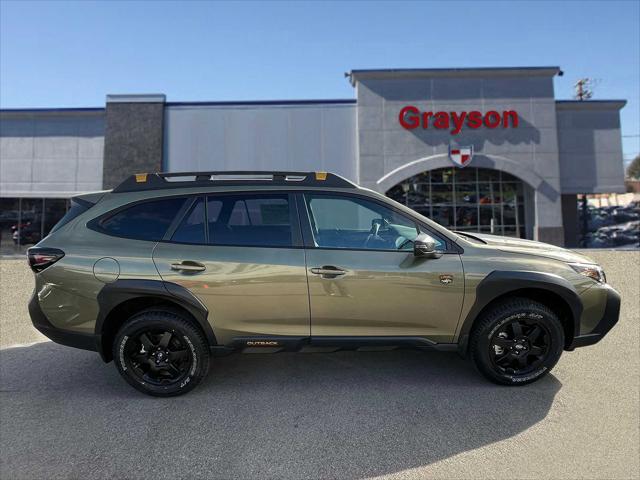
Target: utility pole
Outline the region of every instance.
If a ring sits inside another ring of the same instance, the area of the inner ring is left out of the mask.
[[[592,79],[588,78],[580,78],[574,85],[575,95],[574,93],[574,98],[580,101],[588,100],[593,97],[593,93],[592,86],[593,88],[593,83]]]

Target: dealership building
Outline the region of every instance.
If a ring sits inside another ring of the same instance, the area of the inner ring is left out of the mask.
[[[555,100],[554,77],[563,74],[558,67],[515,67],[511,68],[406,69],[353,70],[346,75],[355,92],[355,99],[325,100],[217,102],[170,102],[161,94],[108,95],[102,108],[0,109],[0,220],[3,246],[36,242],[63,215],[72,195],[113,187],[131,173],[163,171],[278,170],[333,171],[366,187],[385,194],[452,229],[495,233],[544,241],[559,245],[576,246],[578,235],[578,194],[624,193],[620,116],[625,100]]]

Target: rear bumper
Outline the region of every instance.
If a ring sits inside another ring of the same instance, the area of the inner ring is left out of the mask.
[[[612,288],[608,287],[607,292],[606,303],[603,315],[591,333],[576,336],[567,350],[572,350],[576,348],[595,344],[601,340],[613,327],[618,322],[619,318],[621,299],[620,295]]]
[[[50,323],[40,307],[35,291],[29,302],[28,309],[33,324],[36,329],[53,341],[59,344],[76,348],[93,351],[100,351],[101,341],[101,336],[99,335],[75,332],[58,328]]]

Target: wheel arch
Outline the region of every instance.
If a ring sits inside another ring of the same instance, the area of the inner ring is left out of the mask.
[[[183,314],[193,322],[202,332],[210,347],[218,344],[208,319],[208,310],[193,294],[183,287],[173,283],[156,280],[118,280],[103,287],[98,296],[99,311],[94,332],[101,337],[99,354],[105,362],[112,361],[111,346],[117,332],[127,319],[138,312],[153,307],[163,307]]]
[[[579,331],[579,323],[583,308],[579,295],[573,286],[565,279],[557,275],[543,272],[515,271],[494,271],[479,283],[476,290],[476,299],[469,312],[462,323],[458,336],[458,349],[461,354],[466,355],[468,350],[469,338],[477,321],[484,313],[498,303],[508,298],[521,297],[528,298],[543,304],[555,312],[561,320],[565,334],[565,349],[569,346]]]

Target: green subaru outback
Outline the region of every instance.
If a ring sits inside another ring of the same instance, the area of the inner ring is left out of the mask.
[[[359,187],[338,176],[322,172],[205,172],[195,173],[134,175],[111,191],[75,196],[70,210],[45,239],[27,252],[30,265],[35,273],[35,290],[28,309],[36,328],[57,343],[99,352],[105,362],[113,360],[122,376],[135,388],[150,395],[167,396],[184,393],[195,387],[207,373],[211,357],[237,351],[330,351],[340,349],[407,347],[453,350],[471,359],[481,373],[498,384],[523,385],[543,377],[558,361],[562,351],[597,343],[619,320],[620,296],[607,284],[603,269],[582,255],[543,243],[449,230],[383,195]]]

